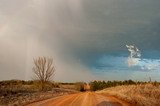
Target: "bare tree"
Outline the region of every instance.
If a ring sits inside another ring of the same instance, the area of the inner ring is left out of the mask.
[[[51,80],[51,79],[54,74],[55,70],[55,66],[53,64],[53,59],[52,58],[40,57],[36,59],[34,59],[34,64],[33,71],[36,77],[41,83],[41,89],[44,90],[45,86],[46,83]]]

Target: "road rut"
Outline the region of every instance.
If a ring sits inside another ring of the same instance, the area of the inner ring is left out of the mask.
[[[73,94],[62,96],[55,98],[51,99],[38,102],[27,105],[28,106],[132,106],[129,103],[122,101],[114,97],[108,96],[106,96],[92,92],[86,92],[82,93],[79,93]]]

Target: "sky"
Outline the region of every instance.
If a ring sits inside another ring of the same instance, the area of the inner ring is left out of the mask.
[[[0,0],[0,80],[19,79],[28,80],[33,79],[33,75],[32,67],[34,66],[33,59],[42,56],[53,58],[56,71],[53,80],[58,81],[65,81],[67,82],[101,80],[126,80],[128,79],[144,81],[148,81],[150,76],[153,81],[160,81],[160,34],[160,5],[160,0],[101,0],[29,0]],[[136,48],[139,50],[140,56],[131,56],[133,52],[137,53]],[[125,45],[131,46],[135,49],[130,49]]]

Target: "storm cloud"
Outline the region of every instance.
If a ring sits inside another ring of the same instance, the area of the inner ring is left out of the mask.
[[[102,78],[99,74],[95,74],[99,65],[98,60],[104,60],[103,57],[113,57],[110,61],[114,64],[110,65],[115,68],[115,62],[118,57],[119,60],[119,64],[124,61],[119,58],[128,57],[128,52],[125,46],[127,44],[135,44],[140,48],[144,58],[149,59],[159,59],[160,53],[160,48],[159,44],[160,38],[159,34],[160,20],[159,22],[160,14],[160,1],[156,0],[152,1],[148,0],[122,0],[124,1],[116,0],[103,0],[99,1],[95,0],[34,0],[16,0],[12,1],[8,0],[0,0],[0,46],[1,50],[0,55],[0,80],[7,79],[31,79],[32,75],[33,58],[41,56],[53,57],[57,70],[55,76],[55,80],[60,81],[73,81],[98,79]],[[120,73],[124,76],[124,72],[125,68],[120,69],[116,74],[111,67],[111,71],[108,72],[110,69],[105,67],[109,66],[107,58],[104,69],[98,70],[102,75],[104,70],[108,73],[104,74],[103,79],[113,79],[111,78],[106,78],[111,74],[119,79],[124,79],[117,74]],[[131,72],[132,69],[126,69],[128,70],[127,74],[128,78],[139,79],[143,80],[147,77],[143,75],[140,78],[135,71]],[[124,65],[118,65],[116,70],[121,67]],[[155,80],[160,79],[154,74]],[[153,76],[153,73],[149,74]]]

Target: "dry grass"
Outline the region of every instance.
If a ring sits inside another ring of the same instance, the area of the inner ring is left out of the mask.
[[[62,84],[58,86],[61,88],[66,89],[76,89],[76,85],[63,84],[62,86]]]
[[[55,97],[67,94],[75,93],[79,91],[77,91],[69,89],[57,88],[52,88],[52,90],[43,92],[35,89],[32,85],[26,85],[24,86],[20,86],[16,87],[16,86],[9,88],[10,87],[6,88],[0,88],[0,106],[22,106],[26,104],[41,100],[45,100],[46,99]]]
[[[148,84],[145,84],[141,85],[130,85],[120,86],[109,88],[99,91],[96,92],[106,94],[112,95],[116,97],[129,102],[135,105],[140,106],[160,106],[160,85]]]

